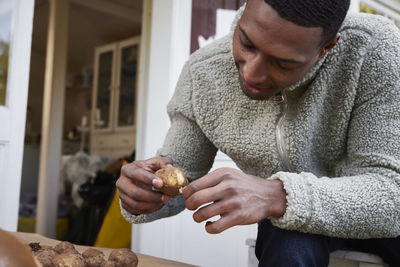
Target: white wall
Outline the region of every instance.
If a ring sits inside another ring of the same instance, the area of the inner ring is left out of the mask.
[[[182,67],[189,55],[190,47],[191,11],[191,1],[171,0],[153,0],[151,5],[148,0],[144,4],[153,11],[144,13],[152,16],[151,21],[149,53],[149,66],[144,65],[144,75],[148,75],[142,83],[146,89],[139,92],[139,99],[137,145],[137,159],[144,159],[154,156],[157,150],[162,144],[170,123],[166,113],[166,106],[172,94]],[[204,223],[199,224],[193,221],[192,216],[193,212],[187,210],[177,216],[142,225],[134,225],[132,233],[132,249],[137,252],[201,266],[229,266],[233,267],[246,266],[248,249],[244,241],[250,237],[255,237],[256,232],[255,225],[236,227],[217,235],[209,235],[204,228]],[[214,167],[230,167],[235,165],[227,158],[219,155]],[[142,31],[145,36],[146,31]]]

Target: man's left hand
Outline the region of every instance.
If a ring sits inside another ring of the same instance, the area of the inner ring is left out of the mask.
[[[220,168],[204,176],[189,184],[183,191],[183,196],[186,206],[189,210],[198,210],[194,213],[193,217],[196,222],[202,222],[220,214],[220,219],[214,222],[206,222],[206,232],[214,234],[219,233],[235,225],[247,225],[255,223],[268,217],[280,217],[285,213],[286,207],[286,193],[280,180],[267,180],[254,176],[246,174],[236,169],[230,168]]]

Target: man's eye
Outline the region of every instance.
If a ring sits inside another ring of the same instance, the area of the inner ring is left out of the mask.
[[[253,50],[254,48],[255,47],[251,45],[246,43],[242,43],[242,46],[249,50]]]
[[[248,50],[254,50],[255,48],[254,46],[246,41],[245,41],[241,39],[243,38],[239,37],[240,44],[245,48]]]
[[[282,61],[276,60],[274,61],[276,66],[280,69],[285,70],[292,70],[296,67],[290,66],[286,63],[284,63],[280,62]]]

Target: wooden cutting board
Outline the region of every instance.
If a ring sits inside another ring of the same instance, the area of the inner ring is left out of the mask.
[[[191,265],[187,264],[155,257],[137,253],[136,254],[139,260],[138,267],[192,267],[196,265]],[[42,245],[46,245],[53,246],[57,245],[61,241],[53,239],[48,238],[38,234],[33,233],[11,232],[10,233],[23,243],[28,244],[32,242],[38,242]],[[75,245],[76,249],[81,253],[85,251],[86,249],[90,248],[94,248],[99,250],[103,252],[107,259],[112,249],[106,248],[102,248],[85,246]]]

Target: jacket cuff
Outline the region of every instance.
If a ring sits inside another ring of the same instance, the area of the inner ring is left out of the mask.
[[[307,225],[311,218],[312,214],[313,207],[312,202],[312,190],[309,184],[307,175],[304,173],[298,174],[294,173],[282,172],[278,172],[267,179],[274,180],[279,180],[283,182],[283,185],[287,195],[287,204],[286,211],[284,215],[280,217],[268,217],[272,224],[280,228],[290,230],[297,230],[305,225]]]
[[[121,201],[119,201],[121,212],[122,216],[129,222],[133,224],[138,224],[142,223],[149,222],[147,216],[144,214],[133,214],[126,210],[121,206]]]

